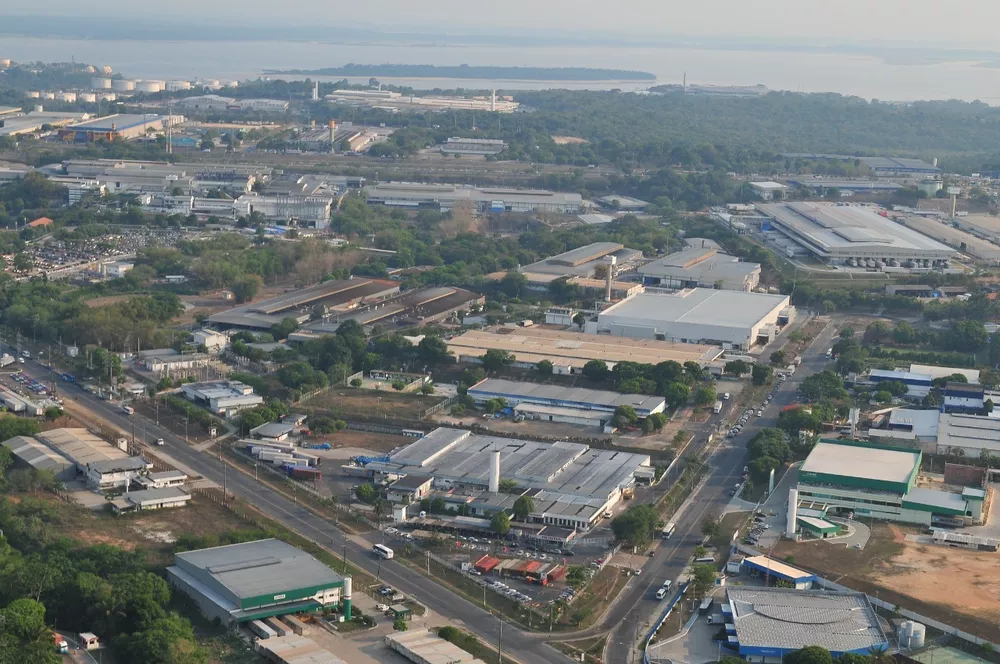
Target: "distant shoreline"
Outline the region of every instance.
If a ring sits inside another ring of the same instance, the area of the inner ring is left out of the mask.
[[[546,82],[575,81],[615,81],[630,82],[643,81],[656,82],[656,76],[648,72],[627,70],[575,67],[468,66],[406,65],[389,64],[385,65],[360,65],[350,64],[345,66],[310,69],[263,70],[265,75],[372,77],[424,79],[484,79],[502,81],[542,81]]]

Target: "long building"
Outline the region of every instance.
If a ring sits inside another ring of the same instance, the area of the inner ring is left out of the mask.
[[[128,139],[141,137],[151,130],[157,132],[164,130],[168,125],[179,124],[184,121],[183,116],[163,116],[152,114],[117,114],[85,121],[59,130],[59,138],[67,142],[88,143],[99,141],[111,141],[115,139]]]
[[[170,584],[190,597],[209,620],[218,619],[226,627],[267,617],[340,608],[350,618],[351,580],[341,576],[312,556],[276,538],[256,541],[185,552],[175,554],[174,565],[167,568],[167,577]]]
[[[627,248],[616,242],[595,242],[590,244],[575,248],[522,267],[519,271],[525,274],[530,279],[532,275],[551,275],[555,277],[583,277],[588,278],[596,276],[598,268],[607,269],[614,262],[613,273],[618,274],[630,270],[641,260],[643,255],[641,251]]]
[[[580,194],[539,190],[504,188],[481,188],[469,185],[433,184],[388,182],[365,187],[366,199],[369,205],[378,205],[414,209],[451,210],[457,205],[468,204],[475,210],[482,212],[518,212],[522,213],[539,212],[570,214],[579,214],[583,206],[583,200]]]
[[[721,253],[714,247],[691,247],[637,267],[637,272],[642,278],[644,284],[672,288],[719,288],[725,290],[752,291],[758,287],[761,273],[761,264],[744,262],[737,257]]]
[[[915,267],[936,267],[956,256],[956,250],[889,219],[864,206],[801,202],[788,202],[759,205],[758,210],[768,217],[775,228],[821,260],[836,264],[873,261],[883,265]]]
[[[983,498],[979,493],[975,495],[925,488],[917,485],[922,454],[920,450],[836,440],[822,440],[815,446],[799,469],[795,503],[797,516],[825,518],[831,515],[847,515],[928,526],[942,518],[980,522],[983,514]]]
[[[522,368],[532,368],[543,359],[552,363],[554,374],[579,374],[588,361],[602,360],[610,369],[619,362],[634,362],[642,364],[657,364],[668,361],[674,361],[682,364],[689,361],[697,363],[703,367],[717,359],[723,354],[722,348],[716,346],[616,337],[528,327],[524,328],[497,328],[490,330],[472,330],[448,340],[449,351],[461,362],[477,362],[490,349],[504,350],[514,356],[514,364]]]
[[[778,334],[780,324],[789,322],[792,312],[788,296],[695,288],[670,294],[642,293],[610,306],[599,314],[596,321],[586,322],[586,332],[593,334],[715,345],[725,348],[747,351],[759,343],[766,343]]]

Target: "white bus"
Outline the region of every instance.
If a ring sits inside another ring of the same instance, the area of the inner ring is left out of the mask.
[[[393,550],[381,544],[375,544],[372,548],[373,553],[377,556],[387,560],[393,559],[394,555]]]
[[[664,527],[661,532],[661,539],[669,539],[674,533],[676,529],[675,523],[671,522]]]

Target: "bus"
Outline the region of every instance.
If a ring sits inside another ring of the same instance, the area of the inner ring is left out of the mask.
[[[387,560],[391,560],[394,556],[393,550],[381,544],[375,544],[372,548],[373,553],[377,556]]]
[[[677,527],[674,522],[669,523],[662,529],[661,536],[662,539],[669,539],[674,533]]]

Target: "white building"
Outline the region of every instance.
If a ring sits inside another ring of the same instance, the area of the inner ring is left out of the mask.
[[[769,201],[784,195],[788,188],[787,186],[773,181],[762,181],[760,182],[751,182],[750,187],[765,201]]]
[[[188,476],[180,470],[169,470],[171,471],[154,472],[139,478],[136,482],[145,489],[159,489],[181,487],[186,483]]]
[[[258,406],[264,403],[264,399],[260,395],[254,394],[253,387],[237,381],[211,381],[213,382],[192,383],[183,385],[182,390],[189,399],[204,406],[213,413],[227,417],[235,416],[241,410]]]
[[[689,343],[719,345],[726,349],[748,350],[760,343],[766,343],[778,334],[781,324],[787,323],[792,315],[788,296],[695,288],[667,294],[641,293],[613,305],[599,314],[597,320],[586,322],[586,333]]]
[[[174,105],[184,109],[211,111],[223,111],[236,101],[234,98],[224,97],[217,95],[211,94],[184,98],[175,101]]]
[[[101,490],[108,490],[127,487],[147,472],[153,465],[141,457],[125,457],[125,458],[96,461],[88,463],[84,471],[86,482],[90,487]]]
[[[234,202],[241,216],[258,213],[271,220],[291,222],[295,221],[300,226],[308,226],[320,230],[328,228],[334,200],[332,196],[324,194],[302,195],[289,195],[247,194],[240,197]]]
[[[149,510],[185,506],[193,496],[179,488],[173,488],[161,488],[127,492],[120,497],[112,501],[112,507],[118,513],[133,511]]]
[[[156,373],[168,373],[185,370],[205,367],[209,365],[212,359],[208,354],[198,353],[181,353],[171,348],[143,351],[139,352],[139,364],[147,370]]]
[[[229,339],[227,335],[217,331],[209,329],[196,330],[192,333],[193,341],[197,346],[205,346],[209,353],[218,353],[229,345]]]
[[[134,263],[119,261],[103,264],[102,267],[105,275],[110,278],[121,278],[134,267]]]
[[[637,272],[642,276],[644,285],[668,288],[713,288],[717,287],[726,290],[751,291],[757,288],[761,273],[761,264],[744,262],[739,258],[719,252],[716,247],[691,247],[660,258],[637,268]]]

